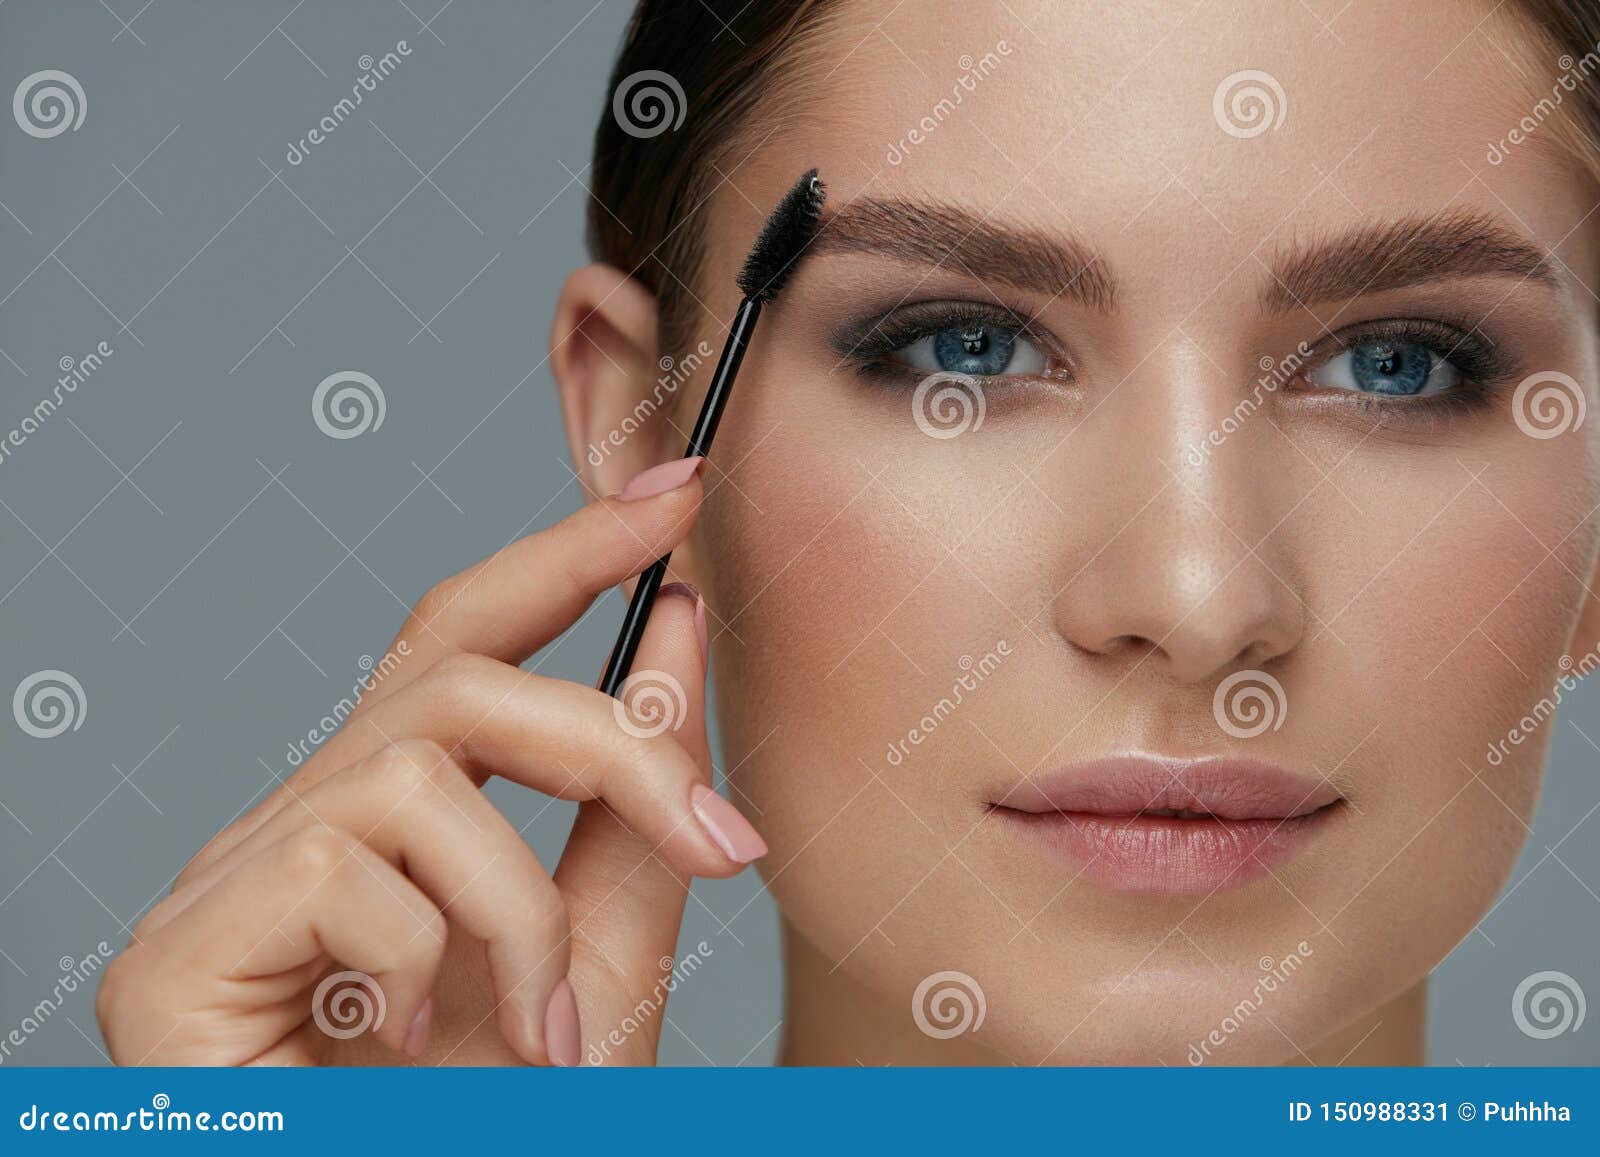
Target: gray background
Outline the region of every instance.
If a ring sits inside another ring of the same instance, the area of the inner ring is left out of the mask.
[[[548,323],[563,274],[580,260],[588,143],[630,0],[364,0],[236,3],[164,0],[0,0],[0,97],[43,68],[72,73],[87,96],[82,127],[47,140],[25,135],[5,107],[0,114],[0,437],[50,394],[61,362],[109,341],[114,355],[0,466],[0,699],[36,670],[66,669],[86,691],[81,727],[36,740],[0,713],[0,1038],[52,992],[64,957],[79,961],[103,939],[118,947],[192,851],[287,772],[285,748],[351,689],[363,656],[379,657],[408,605],[436,579],[569,512],[578,502],[545,358]],[[1578,1031],[1535,1041],[1512,1023],[1511,992],[1531,972],[1560,969],[1600,998],[1600,832],[1597,693],[1590,684],[1564,705],[1537,825],[1502,901],[1436,972],[1430,1058],[1441,1065],[1600,1062],[1600,1010]],[[773,1059],[780,1022],[775,913],[754,874],[696,884],[681,945],[707,941],[713,954],[671,1001],[661,1060],[679,1064],[763,1064]],[[388,403],[383,427],[347,441],[326,437],[311,420],[311,392],[328,374],[348,369],[373,375]],[[105,1061],[88,990],[79,990],[6,1063],[95,1064]],[[363,53],[379,57],[404,38],[413,52],[302,165],[287,165],[284,152],[351,90]],[[543,671],[592,683],[620,612],[616,595],[547,654]],[[569,808],[496,783],[489,792],[551,864],[570,818]]]

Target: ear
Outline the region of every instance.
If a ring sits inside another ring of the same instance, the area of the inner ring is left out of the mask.
[[[573,272],[562,287],[552,324],[550,363],[558,385],[573,465],[586,489],[593,496],[615,495],[634,475],[672,456],[663,431],[671,431],[667,413],[659,412],[653,393],[657,376],[657,300],[644,286],[613,267],[592,263]]]
[[[675,395],[681,382],[672,378],[670,389],[663,387],[664,374],[658,362],[657,300],[649,290],[617,268],[593,263],[571,273],[560,292],[552,327],[550,362],[559,390],[573,467],[591,497],[615,495],[637,474],[683,453],[688,425],[672,407],[683,404]],[[692,538],[674,550],[669,577],[699,584],[694,574]]]

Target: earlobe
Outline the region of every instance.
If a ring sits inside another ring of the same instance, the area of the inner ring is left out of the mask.
[[[552,325],[550,361],[559,389],[573,466],[591,495],[616,494],[632,476],[673,454],[667,443],[672,428],[665,414],[654,413],[652,398],[657,369],[657,302],[648,289],[616,268],[592,263],[573,272],[562,288]]]

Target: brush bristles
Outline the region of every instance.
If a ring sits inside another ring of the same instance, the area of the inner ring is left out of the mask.
[[[767,219],[737,278],[737,283],[746,297],[764,303],[771,301],[780,291],[815,235],[825,197],[825,188],[814,169],[805,174],[785,195]]]

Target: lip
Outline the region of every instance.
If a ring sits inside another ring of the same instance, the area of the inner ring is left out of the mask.
[[[1202,894],[1242,886],[1297,855],[1337,811],[1343,798],[1331,784],[1266,763],[1218,758],[1196,759],[1125,755],[1074,764],[1016,785],[990,804],[995,815],[1067,862],[1079,876],[1113,891],[1169,895]]]

